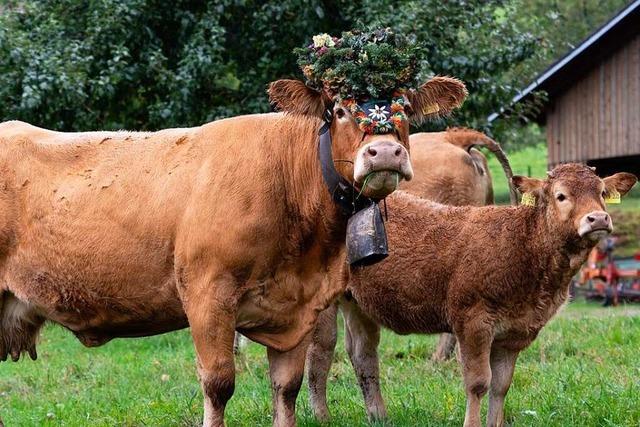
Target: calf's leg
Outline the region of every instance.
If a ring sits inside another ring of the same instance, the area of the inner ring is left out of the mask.
[[[516,351],[494,346],[491,351],[490,359],[491,371],[491,381],[489,395],[489,406],[487,416],[487,427],[502,427],[504,424],[504,400],[511,384],[516,361],[519,352]]]
[[[451,359],[454,353],[457,341],[456,340],[455,335],[447,333],[440,334],[438,343],[436,349],[433,354],[431,358],[432,361],[441,362]]]
[[[329,414],[326,397],[327,389],[327,381],[337,341],[337,316],[338,306],[335,302],[319,315],[316,327],[312,334],[311,343],[307,351],[307,360],[306,362],[310,402],[316,418],[322,421],[327,421],[329,418]]]
[[[488,390],[491,382],[490,354],[492,341],[492,331],[479,327],[483,322],[479,319],[467,323],[464,327],[463,333],[458,335],[462,361],[464,382],[467,400],[464,427],[481,427],[481,422],[480,418],[481,402],[483,397]]]
[[[379,365],[377,349],[380,339],[380,327],[372,320],[352,301],[345,301],[341,304],[345,320],[345,346],[353,366],[364,397],[368,415],[370,419],[381,419],[386,418],[387,414],[383,399],[380,392],[379,375]]]
[[[277,427],[288,427],[296,425],[295,412],[295,407],[296,399],[302,383],[304,371],[305,358],[312,334],[308,334],[296,347],[289,351],[282,352],[269,348],[267,350],[269,365],[269,370],[272,386],[273,412],[273,425]]]

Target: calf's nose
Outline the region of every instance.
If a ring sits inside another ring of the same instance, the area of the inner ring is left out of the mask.
[[[593,229],[594,228],[604,227],[608,228],[610,224],[610,219],[609,215],[605,212],[593,212],[588,214],[586,218],[588,223],[590,223]]]

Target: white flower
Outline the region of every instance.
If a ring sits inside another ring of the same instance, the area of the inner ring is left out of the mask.
[[[374,120],[377,120],[386,121],[388,113],[390,112],[386,111],[386,106],[379,107],[377,104],[373,109],[369,109],[369,113],[370,112],[368,116]]]
[[[313,43],[315,48],[320,48],[325,46],[327,47],[331,47],[335,46],[335,43],[332,38],[329,34],[324,33],[314,36],[313,37]]]

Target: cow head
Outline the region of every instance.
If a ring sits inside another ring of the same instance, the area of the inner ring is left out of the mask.
[[[618,173],[602,179],[595,174],[594,169],[580,164],[564,164],[553,169],[545,180],[516,176],[512,178],[513,183],[528,199],[539,208],[546,210],[547,224],[562,237],[575,238],[594,243],[612,232],[613,228],[611,218],[606,211],[605,200],[614,197],[618,198],[626,194],[638,180],[632,173]]]
[[[271,102],[279,110],[291,113],[324,118],[329,110],[333,119],[331,123],[332,153],[336,169],[346,179],[353,182],[366,197],[383,198],[395,190],[401,179],[410,180],[414,176],[409,156],[409,121],[420,122],[430,117],[445,114],[460,106],[467,93],[464,84],[457,79],[445,77],[434,77],[419,88],[394,95],[395,99],[359,102],[351,99],[344,100],[313,90],[299,80],[279,80],[270,84],[268,91]]]

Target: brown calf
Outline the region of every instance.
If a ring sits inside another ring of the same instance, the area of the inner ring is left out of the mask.
[[[519,352],[529,346],[542,328],[566,300],[570,281],[598,240],[612,231],[612,223],[605,210],[604,197],[615,192],[624,195],[636,182],[636,177],[627,173],[619,173],[602,180],[588,167],[576,163],[555,167],[545,181],[517,176],[512,181],[523,192],[535,197],[536,206],[500,207],[448,207],[401,192],[388,198],[390,243],[394,251],[388,259],[370,268],[345,270],[345,275],[352,298],[343,306],[346,328],[346,347],[355,369],[371,417],[384,417],[386,413],[379,386],[377,347],[381,325],[401,334],[453,332],[460,343],[467,403],[465,426],[480,426],[480,401],[488,390],[490,394],[487,426],[503,425],[503,405]],[[315,352],[308,358],[329,358],[333,350],[329,339],[335,324],[335,309],[324,313],[317,326]]]
[[[268,347],[276,425],[295,424],[294,406],[302,377],[307,338],[319,313],[344,290],[339,280],[326,280],[330,267],[341,259],[347,216],[336,206],[323,179],[317,148],[322,113],[333,101],[294,80],[272,83],[269,93],[275,105],[288,112],[237,117],[187,129],[172,129],[151,133],[111,132],[60,133],[17,122],[0,123],[0,359],[18,360],[24,351],[36,359],[36,337],[45,319],[66,326],[86,346],[99,346],[116,337],[139,337],[190,327],[196,349],[198,370],[204,395],[204,425],[223,425],[224,408],[234,389],[235,371],[232,349],[235,329]],[[383,197],[395,190],[398,176],[410,180],[412,173],[408,155],[408,123],[403,119],[398,134],[364,135],[340,102],[331,108],[338,118],[331,123],[332,158],[352,160],[335,167],[343,178],[362,186],[364,196]],[[406,95],[417,110],[413,117],[423,119],[422,98],[446,112],[457,106],[467,92],[456,79],[436,78]],[[367,186],[363,177],[372,175]]]
[[[509,182],[512,176],[510,165],[500,145],[482,133],[471,129],[455,128],[444,132],[422,133],[413,134],[410,138],[412,150],[412,164],[416,174],[413,180],[401,183],[401,189],[409,193],[444,204],[459,206],[481,206],[493,203],[493,189],[490,174],[485,156],[473,146],[485,146],[498,158]],[[307,368],[309,379],[311,404],[319,418],[328,418],[328,411],[326,401],[326,385],[331,359],[323,356],[328,355],[327,348],[332,349],[337,339],[335,325],[330,329],[322,329],[324,336],[313,338],[308,353],[309,357]],[[440,360],[449,356],[455,348],[456,340],[452,334],[442,334],[434,358]],[[517,204],[517,195],[514,188],[510,188],[512,204]],[[332,317],[336,307],[331,307],[321,318]]]

